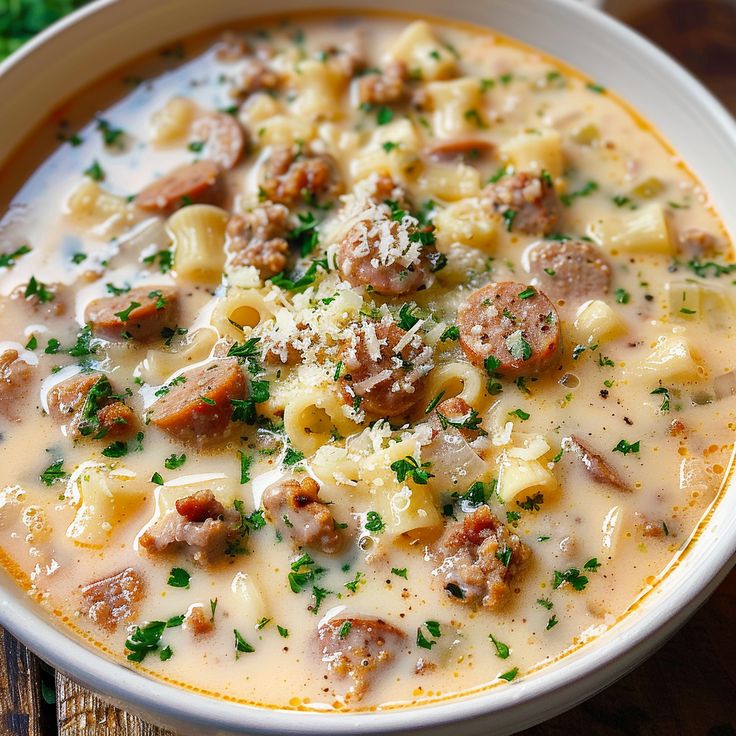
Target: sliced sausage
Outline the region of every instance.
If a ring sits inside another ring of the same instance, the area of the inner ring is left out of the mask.
[[[343,373],[338,380],[344,402],[369,413],[384,417],[396,416],[408,413],[422,397],[426,376],[433,366],[432,351],[416,334],[407,340],[407,332],[392,322],[366,322],[355,330],[353,342],[342,350]]]
[[[124,622],[134,617],[145,594],[145,582],[143,576],[131,566],[113,575],[100,579],[81,587],[82,605],[82,612],[94,622],[109,631],[113,631],[119,623]]]
[[[545,241],[533,247],[529,252],[529,269],[536,282],[547,295],[556,300],[563,300],[577,306],[588,299],[600,298],[609,292],[611,279],[611,267],[608,261],[596,246],[580,240],[567,240],[563,242],[555,241]]]
[[[297,546],[313,547],[327,554],[334,554],[342,547],[342,540],[329,506],[318,498],[319,484],[309,476],[300,480],[292,479],[279,482],[267,488],[262,496],[262,503],[271,520],[283,537],[290,537]]]
[[[211,490],[204,490],[176,502],[176,509],[168,512],[140,535],[137,542],[151,554],[162,553],[176,549],[182,549],[189,553],[197,564],[208,565],[226,553],[230,545],[236,543],[240,538],[241,516],[235,508],[226,509],[215,497]]]
[[[558,358],[561,346],[559,317],[553,305],[543,293],[529,286],[515,282],[500,282],[490,284],[473,292],[458,313],[459,340],[462,348],[469,360],[482,368],[488,358],[495,358],[498,364],[495,370],[501,375],[512,378],[539,373],[553,366]]]
[[[239,162],[244,152],[246,143],[245,133],[241,125],[235,117],[227,113],[212,112],[196,118],[192,126],[192,134],[195,140],[206,142],[207,157],[226,170],[234,168]]]
[[[108,438],[121,439],[131,436],[137,428],[137,419],[133,411],[119,399],[112,396],[113,390],[108,378],[99,371],[89,373],[79,373],[53,386],[48,393],[47,402],[50,416],[59,424],[66,427],[67,432],[72,438],[89,437],[96,439]]]
[[[406,645],[406,635],[398,628],[380,619],[350,617],[352,618],[334,618],[318,626],[317,635],[321,658],[331,676],[338,680],[350,679],[352,683],[346,695],[346,700],[361,700],[366,693],[372,682],[394,659]]]
[[[402,61],[389,61],[383,71],[363,76],[358,83],[358,96],[361,104],[370,105],[384,105],[399,102],[408,96],[409,90],[409,73],[407,65]]]
[[[0,353],[0,414],[11,420],[19,420],[24,412],[20,402],[28,394],[30,387],[29,385],[34,376],[34,367],[19,358],[18,350],[8,349]]]
[[[309,204],[316,203],[320,200],[338,194],[339,184],[336,165],[333,159],[325,154],[313,154],[292,146],[276,146],[272,152],[263,169],[261,188],[266,199],[289,206],[305,202]]]
[[[481,201],[490,210],[502,216],[509,231],[516,231],[534,235],[545,235],[554,231],[559,219],[559,203],[552,183],[547,176],[536,176],[524,171],[504,178],[485,187],[481,194]]]
[[[459,603],[475,605],[479,604],[491,610],[499,609],[506,601],[513,585],[531,556],[529,548],[492,513],[487,505],[483,505],[462,520],[449,526],[432,551],[437,567],[433,573],[453,600]]]
[[[169,392],[157,400],[151,408],[150,419],[153,424],[182,441],[202,443],[223,435],[229,427],[233,412],[232,400],[244,400],[248,393],[245,377],[236,359],[225,358],[182,374],[186,380],[172,387]]]
[[[372,210],[375,216],[361,220],[350,229],[339,245],[336,256],[336,263],[342,278],[355,286],[369,286],[377,293],[388,296],[400,296],[429,287],[433,281],[433,270],[437,253],[435,247],[423,245],[420,239],[420,228],[391,219],[391,214],[388,206],[383,205]]]
[[[85,310],[85,320],[91,327],[95,335],[111,341],[134,340],[143,341],[162,338],[162,329],[175,326],[178,313],[178,295],[175,288],[167,286],[147,286],[134,288],[124,294],[96,299],[89,303]]]
[[[425,149],[426,154],[431,157],[440,161],[457,159],[461,157],[474,160],[491,153],[495,150],[494,144],[489,140],[475,136],[458,136],[458,137],[431,142]]]
[[[15,288],[9,297],[13,300],[24,304],[33,312],[34,318],[51,318],[63,316],[68,310],[68,295],[69,289],[62,284],[56,283],[45,284],[32,277],[28,284],[22,284]]]
[[[254,265],[259,271],[263,280],[285,270],[289,248],[286,237],[291,230],[288,208],[281,204],[267,203],[243,214],[234,214],[229,220],[226,231],[227,237],[225,247],[230,268],[235,268]]]
[[[135,204],[142,209],[155,212],[168,213],[183,205],[195,202],[213,202],[217,200],[221,180],[219,167],[213,161],[203,160],[197,162],[180,166],[168,174],[150,184],[135,197]]]
[[[573,435],[563,439],[562,446],[566,452],[572,452],[595,482],[624,491],[631,491],[630,487],[625,483],[611,465],[599,454],[590,449],[577,436]]]

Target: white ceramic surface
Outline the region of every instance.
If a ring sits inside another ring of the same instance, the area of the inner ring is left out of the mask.
[[[420,732],[435,735],[491,733],[502,736],[552,716],[586,698],[626,673],[663,643],[698,608],[736,561],[736,483],[732,483],[702,533],[681,562],[629,616],[589,645],[540,672],[478,696],[413,710],[337,716],[256,709],[203,697],[151,680],[100,656],[53,625],[4,574],[0,574],[0,622],[48,662],[127,709],[184,734],[331,734],[335,736]],[[654,123],[705,184],[733,237],[736,233],[736,209],[733,205],[733,172],[736,168],[736,126],[728,114],[696,81],[656,48],[603,14],[573,0],[403,0],[401,9],[470,21],[496,29],[550,53],[587,72],[594,79],[625,98]],[[0,67],[0,163],[48,111],[98,77],[143,52],[204,28],[264,13],[304,9],[310,6],[396,8],[396,0],[314,0],[272,0],[266,5],[249,0],[100,0],[45,32]]]

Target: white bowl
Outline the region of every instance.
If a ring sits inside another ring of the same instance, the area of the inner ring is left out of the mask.
[[[597,639],[549,667],[502,688],[432,706],[381,713],[346,715],[303,713],[254,708],[196,695],[151,679],[98,654],[51,621],[5,574],[0,574],[0,622],[47,662],[124,708],[185,734],[323,734],[450,733],[477,734],[490,732],[502,736],[550,717],[584,700],[633,668],[675,632],[710,594],[736,561],[736,482],[732,481],[684,557],[628,615]],[[730,232],[736,235],[736,210],[733,206],[733,173],[736,169],[736,126],[728,114],[699,83],[655,47],[603,14],[572,0],[403,0],[402,11],[433,14],[488,26],[565,60],[620,95],[650,120],[701,179]],[[262,13],[264,5],[246,0],[101,0],[46,31],[0,67],[0,163],[53,108],[105,73],[144,52],[200,30]],[[272,13],[301,10],[310,5],[300,0],[270,0],[266,9]],[[316,0],[317,6],[341,9],[361,6],[360,0]],[[371,0],[372,9],[395,9],[396,0]]]

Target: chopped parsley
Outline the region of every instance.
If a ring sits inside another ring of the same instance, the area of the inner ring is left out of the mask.
[[[503,679],[509,682],[513,681],[517,676],[519,671],[518,667],[514,667],[514,668],[504,673],[499,675],[499,679]]]
[[[86,169],[85,169],[83,173],[94,181],[103,181],[105,177],[105,173],[98,161],[94,160],[92,164]]]
[[[240,484],[247,484],[250,480],[249,472],[253,459],[252,457],[239,449],[238,453],[240,461]]]
[[[56,481],[63,480],[68,477],[68,473],[63,470],[64,459],[57,460],[44,470],[40,475],[40,479],[45,485],[50,486]]]
[[[519,408],[508,412],[508,416],[517,416],[520,420],[525,421],[530,418],[530,414],[526,412]]]
[[[510,654],[510,648],[504,643],[495,638],[493,634],[489,634],[489,638],[493,644],[495,648],[496,652],[496,656],[502,659],[507,659]]]
[[[630,300],[630,296],[629,292],[622,288],[617,288],[614,293],[615,299],[618,303],[623,304],[627,304]]]
[[[560,195],[560,200],[566,207],[570,207],[576,199],[589,196],[598,190],[600,186],[594,181],[588,181],[584,186],[577,190]]]
[[[0,254],[0,268],[12,268],[15,264],[16,260],[26,254],[32,251],[28,245],[22,245],[13,252]]]
[[[240,658],[239,657],[240,653],[251,653],[255,652],[254,647],[247,642],[242,636],[237,629],[233,629],[235,640],[236,659]]]
[[[401,577],[405,579],[409,579],[408,578],[407,568],[391,568],[391,573],[399,577]]]
[[[170,572],[167,582],[168,586],[179,588],[189,588],[191,575],[187,571],[182,568],[177,567],[173,567]]]
[[[187,458],[186,454],[177,455],[176,453],[173,453],[164,460],[164,464],[165,468],[170,470],[174,470],[180,467],[185,463]]]
[[[457,341],[459,338],[459,329],[457,325],[449,325],[444,331],[440,337],[441,342],[453,341]]]
[[[374,511],[369,511],[366,515],[366,519],[364,527],[367,531],[378,533],[382,532],[385,528],[385,524],[382,519],[379,513]]]
[[[55,294],[47,288],[46,284],[39,281],[33,276],[31,276],[24,292],[24,296],[27,300],[35,296],[39,303],[47,303],[53,301],[55,298]]]
[[[319,237],[316,229],[318,222],[311,211],[306,213],[298,213],[299,224],[290,232],[288,238],[291,244],[298,248],[301,256],[304,257],[313,252],[319,243]]]
[[[618,444],[613,448],[613,452],[619,452],[625,455],[632,453],[638,453],[640,450],[640,440],[633,443],[630,443],[623,439],[618,442]]]
[[[365,577],[363,573],[359,571],[356,571],[354,578],[350,581],[344,584],[345,588],[354,593],[356,592],[359,586]]]
[[[445,394],[445,390],[442,390],[432,399],[425,409],[425,414],[430,414],[441,402]]]
[[[508,336],[505,341],[507,349],[514,359],[519,360],[528,361],[532,356],[532,350],[531,346],[524,336],[522,330],[517,330],[517,331]]]
[[[552,585],[553,589],[557,589],[565,583],[570,584],[575,591],[581,591],[585,589],[589,581],[588,577],[582,574],[578,568],[572,567],[564,571],[554,571],[554,575]]]
[[[420,465],[418,461],[412,456],[405,456],[404,458],[391,463],[390,469],[395,472],[399,483],[403,483],[408,479],[419,485],[426,485],[429,478],[434,477],[429,471],[424,469],[431,466],[431,462],[425,462]]]
[[[531,496],[527,496],[525,500],[521,502],[516,502],[520,508],[526,511],[539,511],[544,499],[542,492],[538,492]]]
[[[441,638],[441,628],[439,622],[435,621],[425,621],[424,626],[428,632],[429,637],[425,635],[422,630],[422,627],[418,627],[417,632],[416,645],[422,648],[430,650],[437,643],[436,639],[428,638],[431,637]]]
[[[670,395],[669,390],[665,387],[660,386],[651,391],[650,394],[655,395],[662,395],[662,403],[659,409],[660,413],[666,413],[670,411]]]
[[[527,299],[532,297],[536,295],[537,293],[536,289],[532,286],[527,286],[523,291],[519,292],[518,297],[522,299]]]

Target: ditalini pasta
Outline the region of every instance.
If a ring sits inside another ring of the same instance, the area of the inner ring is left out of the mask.
[[[334,712],[416,705],[511,683],[580,646],[614,623],[668,571],[716,501],[729,465],[734,425],[734,264],[729,241],[701,186],[654,132],[609,91],[557,62],[483,30],[393,17],[320,14],[262,23],[177,44],[96,85],[53,117],[3,173],[4,191],[15,185],[0,221],[0,545],[3,563],[61,625],[135,669],[200,692],[265,706]],[[49,157],[34,171],[30,162],[45,145]]]

